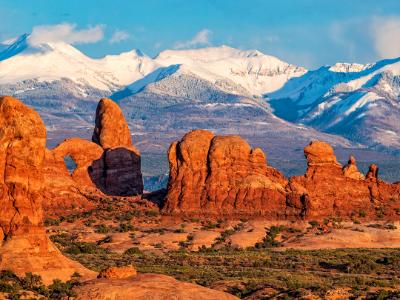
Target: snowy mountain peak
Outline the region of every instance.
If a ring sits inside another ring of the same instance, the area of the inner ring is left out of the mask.
[[[336,63],[336,64],[331,66],[329,69],[330,71],[335,72],[347,72],[345,73],[352,72],[360,72],[371,67],[371,65],[370,64],[362,65],[364,64],[350,63]]]

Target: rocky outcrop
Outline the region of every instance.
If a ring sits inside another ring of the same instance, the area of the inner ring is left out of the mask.
[[[38,114],[12,97],[0,97],[0,223],[0,236],[1,240],[0,253],[0,269],[9,269],[20,275],[30,272],[36,273],[42,276],[44,281],[48,283],[57,278],[67,280],[74,272],[78,272],[84,276],[91,276],[95,274],[79,264],[64,257],[53,245],[47,237],[43,225],[42,194],[44,179],[42,164],[45,156],[46,130],[43,123]]]
[[[51,150],[46,150],[44,166],[45,186],[43,193],[46,199],[45,206],[49,212],[55,213],[68,209],[90,208],[94,206],[88,199],[95,195],[100,196],[104,194],[116,196],[129,196],[143,194],[143,188],[140,153],[132,144],[130,132],[122,112],[116,103],[109,99],[101,99],[96,112],[96,125],[93,136],[93,142],[78,138],[67,139]],[[74,165],[73,170],[68,170],[66,164],[66,158]]]
[[[303,217],[310,219],[318,219],[333,216],[345,216],[349,217],[353,214],[363,211],[371,213],[374,209],[374,205],[370,202],[368,183],[345,175],[347,171],[343,171],[341,166],[337,161],[331,146],[323,142],[316,141],[307,146],[304,151],[308,163],[308,167],[305,175],[292,177],[290,180],[291,183],[288,196],[288,205],[290,209],[291,203],[297,203],[296,207],[299,208],[298,213]]]
[[[103,149],[98,145],[92,142],[79,138],[71,138],[65,140],[52,150],[52,153],[58,157],[63,157],[61,158],[69,157],[75,163],[75,167],[71,174],[72,179],[81,186],[88,187],[96,187],[91,178],[94,177],[98,177],[102,176],[104,166],[100,166],[99,168],[93,168],[92,165],[94,161],[101,159],[103,153]]]
[[[110,267],[103,270],[98,274],[97,278],[114,279],[121,279],[133,277],[137,275],[137,273],[136,269],[132,266],[127,266],[123,267]]]
[[[140,153],[132,144],[131,136],[129,128],[121,110],[115,102],[109,99],[101,99],[97,108],[96,113],[95,129],[93,135],[92,140],[103,148],[104,152],[101,158],[92,163],[92,170],[103,168],[103,173],[99,177],[97,173],[91,175],[92,180],[100,190],[106,194],[122,196],[138,195],[143,193],[143,181],[141,171],[141,157]]]
[[[303,149],[308,165],[306,175],[293,177],[288,180],[277,170],[267,165],[264,153],[259,148],[253,149],[239,136],[214,136],[210,131],[196,130],[185,135],[181,141],[172,143],[168,153],[170,168],[168,191],[163,209],[164,213],[189,213],[236,215],[262,215],[271,219],[290,218],[322,219],[329,217],[338,217],[351,218],[361,215],[371,219],[377,218],[384,207],[385,215],[397,219],[400,206],[400,184],[388,184],[378,178],[378,167],[372,164],[366,177],[359,172],[354,157],[350,157],[348,164],[344,167],[337,161],[333,148],[327,143],[315,141]]]
[[[364,180],[365,178],[365,176],[360,172],[359,171],[356,164],[356,160],[354,156],[350,156],[348,163],[343,169],[343,172],[344,176],[350,178],[360,180]]]
[[[43,182],[42,163],[45,153],[46,133],[44,125],[38,114],[21,103],[17,100],[11,97],[0,97],[0,199],[1,203],[0,208],[0,236],[4,240],[6,240],[14,235],[28,231],[32,228],[37,227],[41,224],[43,214],[41,192]]]
[[[214,290],[190,283],[178,281],[171,277],[157,274],[138,274],[137,276],[124,279],[98,279],[83,283],[75,289],[77,296],[76,300],[84,300],[89,299],[96,300],[123,299],[144,300],[148,299],[157,300],[173,299],[198,300],[207,300],[211,299],[228,300],[239,299],[232,295],[220,291]]]
[[[370,219],[378,218],[377,211],[379,207],[386,206],[390,198],[392,199],[392,209],[387,212],[387,216],[391,215],[393,217],[396,215],[394,206],[400,206],[399,188],[395,185],[388,184],[378,179],[377,174],[377,167],[372,165],[366,177],[358,171],[354,157],[350,157],[348,165],[343,168],[337,161],[331,146],[322,142],[313,142],[305,148],[305,153],[308,163],[307,173],[303,176],[296,176],[291,178],[288,191],[288,210],[296,206],[297,212],[300,216],[309,219],[320,219],[328,217],[341,217],[348,218],[364,216]],[[387,193],[390,190],[392,194],[390,197]]]
[[[285,188],[287,181],[282,174],[267,165],[264,153],[259,148],[251,149],[247,142],[237,136],[215,136],[210,132],[203,130],[194,130],[184,136],[182,140],[171,145],[168,155],[170,167],[170,175],[164,211],[169,213],[190,212],[200,212],[222,214],[256,214],[269,215],[276,218],[284,213],[285,203]]]
[[[131,134],[128,125],[122,112],[119,106],[111,99],[102,98],[99,103],[96,110],[95,129],[92,138],[93,142],[100,145],[102,148],[106,149],[118,147],[126,147],[128,148],[132,146]]]
[[[93,161],[100,159],[103,154],[103,149],[95,143],[78,138],[72,138],[64,141],[55,148],[51,150],[46,150],[43,170],[44,174],[44,184],[43,195],[46,200],[44,203],[44,207],[52,212],[63,211],[66,209],[79,208],[86,209],[94,206],[87,198],[86,195],[96,193],[98,189],[90,177],[101,177],[103,173],[102,165],[95,169],[91,167]],[[65,160],[68,157],[71,163],[75,164],[74,169],[68,171]]]

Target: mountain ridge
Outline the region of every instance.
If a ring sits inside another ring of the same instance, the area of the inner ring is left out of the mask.
[[[287,161],[290,175],[298,170],[286,157],[303,165],[303,154],[298,149],[316,139],[325,140],[339,149],[373,149],[367,156],[379,157],[384,152],[396,153],[400,148],[400,128],[396,127],[400,123],[396,108],[400,86],[396,70],[399,59],[383,60],[374,64],[362,64],[339,63],[310,71],[255,50],[242,50],[224,46],[185,50],[165,50],[152,58],[138,50],[132,50],[116,55],[107,55],[99,59],[91,58],[70,45],[63,43],[49,43],[37,46],[29,46],[29,36],[25,35],[0,52],[0,57],[4,56],[8,49],[20,49],[7,59],[0,60],[0,94],[14,95],[38,111],[48,126],[48,145],[54,146],[69,136],[89,137],[94,119],[93,113],[99,98],[110,97],[119,103],[134,135],[142,137],[138,147],[141,152],[158,158],[160,153],[165,153],[170,142],[181,138],[188,130],[202,128],[226,135],[239,134],[245,137],[256,147],[261,147],[271,155],[271,161]],[[371,114],[390,116],[386,118],[370,118]],[[392,77],[390,70],[394,64],[396,71]],[[343,111],[350,112],[346,117],[341,116]],[[364,85],[356,80],[365,80]],[[25,43],[27,47],[16,47]]]

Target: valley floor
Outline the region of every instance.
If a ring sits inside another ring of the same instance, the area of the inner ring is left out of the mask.
[[[345,222],[339,219],[328,219],[318,222],[292,222],[288,221],[276,222],[261,220],[244,220],[232,221],[224,220],[208,221],[197,219],[174,219],[160,215],[155,209],[137,210],[133,213],[128,204],[124,210],[115,211],[106,204],[90,212],[77,213],[61,218],[54,217],[47,219],[48,231],[51,238],[64,254],[93,270],[99,271],[109,266],[134,265],[140,273],[158,273],[172,276],[183,281],[193,282],[211,288],[228,292],[244,299],[398,299],[400,287],[400,224],[381,221],[367,222],[362,214],[353,220]]]

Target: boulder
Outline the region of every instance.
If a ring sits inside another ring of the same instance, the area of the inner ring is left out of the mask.
[[[123,267],[110,267],[103,270],[98,274],[97,278],[116,279],[122,279],[136,276],[137,275],[137,271],[136,270],[133,266],[127,266]]]

